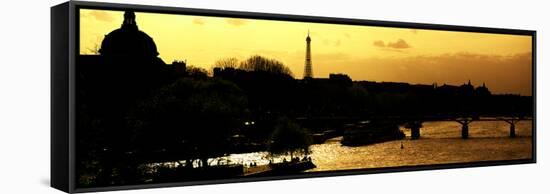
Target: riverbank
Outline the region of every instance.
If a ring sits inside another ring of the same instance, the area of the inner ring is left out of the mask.
[[[264,165],[245,168],[244,176],[268,176],[285,175],[289,175],[304,172],[304,171],[316,168],[316,165],[311,161],[309,160],[307,161],[289,162]]]

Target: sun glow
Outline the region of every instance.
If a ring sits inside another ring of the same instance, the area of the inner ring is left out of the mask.
[[[531,36],[460,32],[329,24],[262,20],[149,13],[136,12],[136,19],[139,29],[153,38],[158,48],[160,58],[169,63],[175,60],[187,60],[188,64],[209,69],[219,59],[231,57],[243,60],[253,55],[261,55],[281,61],[299,78],[303,76],[307,33],[310,29],[313,71],[315,77],[328,77],[329,73],[346,73],[354,80],[386,81],[430,84],[434,83],[461,84],[470,80],[476,85],[487,84],[494,93],[508,93],[532,95],[532,53]],[[104,36],[119,27],[123,19],[123,11],[88,10],[83,8],[80,12],[80,54],[91,54],[98,49]]]

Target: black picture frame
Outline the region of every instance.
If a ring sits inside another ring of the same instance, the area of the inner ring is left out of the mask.
[[[352,175],[444,169],[504,165],[536,163],[536,128],[537,124],[536,109],[536,31],[528,30],[493,28],[432,24],[339,18],[295,15],[233,11],[170,7],[77,1],[70,1],[51,8],[51,186],[67,193],[151,188],[228,183],[274,180],[319,177]],[[471,32],[522,35],[532,36],[532,73],[533,108],[532,159],[496,161],[486,161],[450,164],[443,164],[423,165],[411,167],[393,167],[358,170],[347,170],[315,172],[305,174],[293,175],[215,180],[152,184],[115,186],[91,188],[77,188],[75,182],[75,130],[75,119],[77,111],[75,107],[75,92],[78,87],[75,83],[75,60],[78,54],[79,42],[79,14],[78,10],[83,8],[109,10],[123,10],[130,9],[140,12],[226,17],[286,21],[294,21],[320,23],[386,27]]]

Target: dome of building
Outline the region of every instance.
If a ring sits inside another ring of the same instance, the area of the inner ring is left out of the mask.
[[[156,45],[151,37],[145,33],[139,30],[135,21],[135,16],[134,12],[130,11],[126,11],[124,15],[124,19],[123,23],[120,28],[113,31],[106,35],[102,42],[101,47],[99,53],[104,56],[119,56],[142,57],[157,57],[159,53],[158,53]]]

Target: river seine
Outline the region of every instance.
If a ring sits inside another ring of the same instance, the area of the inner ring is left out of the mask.
[[[502,121],[482,121],[470,123],[469,139],[461,139],[461,124],[451,121],[443,122],[425,122],[421,131],[421,138],[417,140],[410,140],[410,130],[401,128],[407,136],[406,140],[392,141],[365,146],[353,147],[341,146],[340,141],[341,137],[330,139],[323,144],[313,145],[311,148],[312,152],[311,156],[317,168],[309,170],[316,171],[337,170],[371,168],[403,166],[434,164],[441,164],[482,161],[521,159],[530,159],[532,155],[532,121],[521,121],[516,124],[516,138],[509,138],[509,125]],[[403,143],[403,149],[400,148]]]
[[[424,122],[421,131],[421,138],[417,140],[410,140],[410,130],[402,127],[400,129],[406,133],[406,139],[355,147],[342,146],[340,143],[341,137],[332,138],[321,144],[312,145],[310,156],[317,168],[307,170],[312,171],[342,170],[388,167],[434,164],[442,164],[483,161],[522,159],[532,159],[532,121],[521,121],[516,124],[516,138],[509,138],[509,124],[503,121],[477,121],[470,123],[469,139],[461,139],[461,125],[453,121],[442,121],[440,122]],[[255,153],[232,154],[224,158],[231,163],[264,165],[269,163],[266,152],[253,152]],[[275,162],[280,162],[283,158],[275,158]]]
[[[532,121],[521,121],[516,124],[516,138],[509,138],[509,124],[503,121],[475,121],[469,124],[469,139],[461,139],[461,125],[455,121],[424,122],[420,132],[422,138],[415,140],[410,139],[411,134],[409,129],[401,127],[401,129],[406,135],[406,139],[354,147],[342,146],[340,142],[342,137],[331,138],[321,144],[312,145],[310,157],[317,167],[307,172],[390,167],[436,164],[444,164],[483,161],[526,159],[532,159]],[[245,153],[235,154],[208,160],[211,165],[222,164],[243,164],[246,168],[252,164],[261,165],[269,164],[268,152]],[[283,157],[272,158],[274,162],[283,162]],[[286,161],[291,159],[287,156]],[[168,163],[174,165],[176,163]]]

